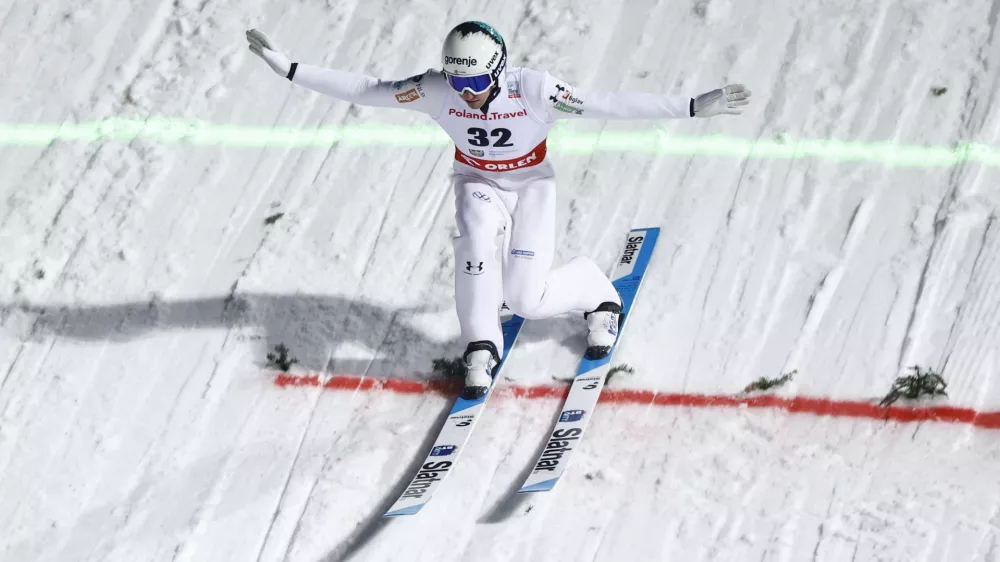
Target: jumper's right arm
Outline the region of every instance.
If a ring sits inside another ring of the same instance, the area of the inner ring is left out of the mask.
[[[259,56],[279,75],[298,85],[338,99],[366,106],[391,107],[416,110],[436,116],[443,104],[440,93],[440,84],[431,84],[435,77],[430,72],[399,81],[392,82],[352,72],[324,68],[302,63],[294,63],[276,49],[271,41],[260,31],[254,29],[246,32],[250,50]]]
[[[333,69],[325,68],[303,63],[293,63],[290,76],[286,76],[293,83],[323,94],[342,100],[362,105],[382,107],[388,107],[399,106],[403,102],[395,99],[391,81],[383,81],[367,75]]]

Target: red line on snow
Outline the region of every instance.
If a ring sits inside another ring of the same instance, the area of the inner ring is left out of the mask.
[[[1000,412],[979,412],[971,409],[945,406],[914,407],[900,406],[883,407],[871,402],[834,400],[827,398],[803,397],[784,397],[772,395],[745,396],[660,393],[643,390],[605,388],[598,402],[617,404],[671,406],[703,408],[712,407],[739,407],[779,409],[794,413],[805,413],[822,416],[864,418],[905,422],[932,421],[968,424],[986,429],[1000,429]],[[350,376],[336,376],[323,383],[317,375],[300,376],[283,373],[278,375],[274,382],[279,387],[307,386],[346,391],[387,391],[399,394],[438,394],[449,396],[456,395],[460,387],[459,381],[437,380],[424,382],[398,379],[379,379]],[[495,390],[495,398],[542,399],[564,398],[568,394],[569,384],[558,386],[536,386],[506,385]]]

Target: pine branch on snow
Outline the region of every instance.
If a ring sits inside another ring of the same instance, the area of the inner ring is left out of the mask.
[[[948,396],[946,390],[947,384],[940,375],[931,369],[925,371],[918,366],[909,367],[915,374],[897,378],[888,394],[882,400],[878,405],[888,407],[900,399],[915,400],[923,396]]]
[[[766,391],[771,389],[780,387],[791,381],[797,373],[797,369],[792,371],[776,378],[771,378],[761,377],[748,385],[743,390],[744,393],[749,393],[757,391]]]
[[[275,346],[274,352],[267,354],[266,358],[269,362],[269,366],[276,367],[282,371],[288,371],[292,365],[298,363],[298,359],[289,356],[289,350],[284,343],[280,343]]]
[[[462,357],[456,357],[451,359],[438,358],[433,360],[433,372],[449,379],[464,379],[465,375],[465,365]]]

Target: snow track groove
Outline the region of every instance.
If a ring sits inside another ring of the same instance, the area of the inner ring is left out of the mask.
[[[430,360],[460,353],[452,300],[450,149],[444,146],[235,147],[138,138],[125,143],[102,140],[0,147],[0,486],[0,559],[74,561],[432,559],[921,560],[992,561],[1000,550],[1000,491],[997,449],[1000,405],[1000,249],[998,169],[969,161],[946,169],[838,161],[835,152],[797,159],[637,153],[550,154],[559,173],[558,262],[582,253],[609,267],[628,226],[662,226],[664,236],[620,356],[638,371],[610,386],[569,474],[552,495],[510,498],[558,409],[551,381],[574,371],[582,342],[578,315],[527,325],[501,386],[456,473],[419,517],[381,524],[378,503],[391,495],[455,393],[430,374]],[[800,143],[809,138],[933,147],[998,143],[999,0],[880,0],[740,3],[729,0],[619,3],[543,1],[457,4],[437,0],[284,4],[266,0],[87,0],[0,7],[0,46],[12,55],[0,62],[0,122],[56,124],[163,117],[237,126],[428,125],[421,115],[344,104],[286,84],[246,50],[243,31],[258,26],[296,59],[398,80],[437,64],[440,36],[466,16],[493,22],[508,39],[512,60],[592,88],[697,93],[730,81],[748,84],[755,102],[743,117],[656,123],[565,123],[563,134],[657,130],[659,135]],[[873,404],[913,364],[938,369],[949,383],[949,398],[879,416]],[[278,343],[288,343],[310,388],[276,388],[262,357]],[[774,397],[738,398],[749,381],[795,370],[797,377]]]

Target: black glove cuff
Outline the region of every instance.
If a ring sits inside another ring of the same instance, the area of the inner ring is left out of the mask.
[[[695,116],[694,103],[695,102],[694,98],[691,98],[690,101],[689,107],[690,117],[694,117]]]
[[[297,68],[298,62],[294,62],[290,64],[290,69],[286,77],[290,82],[293,78],[295,74]]]

